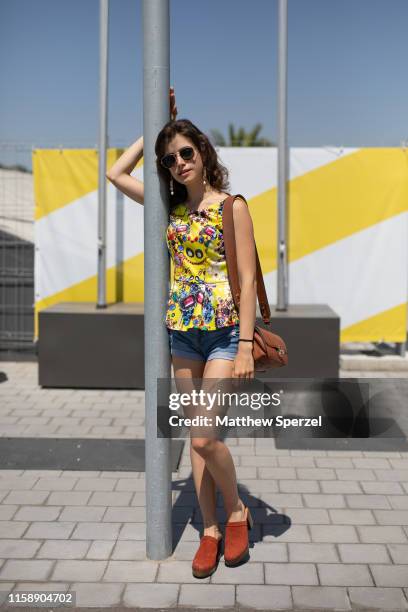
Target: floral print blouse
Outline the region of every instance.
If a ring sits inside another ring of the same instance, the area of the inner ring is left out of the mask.
[[[211,204],[204,210],[190,211],[185,204],[178,204],[171,209],[170,220],[166,233],[166,242],[174,264],[174,279],[171,285],[165,318],[166,328],[183,331],[193,328],[209,331],[239,323],[239,315],[232,298],[227,271],[222,226],[222,213],[224,201]]]

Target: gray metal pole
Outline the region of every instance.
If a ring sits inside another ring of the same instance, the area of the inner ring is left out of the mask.
[[[287,250],[287,190],[288,168],[287,123],[287,0],[279,0],[278,9],[278,234],[277,257],[277,310],[287,310],[288,302],[288,273]]]
[[[108,6],[109,0],[100,0],[100,34],[99,81],[99,145],[98,168],[98,247],[97,280],[98,287],[97,294],[97,308],[106,308],[106,161],[107,131],[108,59]]]
[[[143,77],[144,191],[144,278],[145,286],[144,309],[145,365],[145,427],[146,443],[145,456],[147,541],[146,552],[148,558],[156,560],[167,558],[172,552],[170,438],[157,438],[157,379],[169,379],[171,374],[167,331],[163,321],[166,301],[168,296],[169,260],[164,238],[168,220],[168,194],[160,183],[156,168],[154,146],[159,131],[169,119],[170,53],[170,21],[169,0],[143,0],[143,38],[144,70]]]

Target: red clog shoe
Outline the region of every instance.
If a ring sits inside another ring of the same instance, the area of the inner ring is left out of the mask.
[[[245,520],[236,522],[227,522],[225,526],[225,534],[224,555],[225,565],[232,567],[240,563],[249,553],[249,547],[248,530],[253,528],[253,519],[247,506],[245,506]]]
[[[197,578],[204,578],[211,575],[215,571],[221,554],[221,548],[222,538],[218,539],[212,536],[207,535],[203,535],[200,541],[200,545],[196,553],[192,563],[192,573]]]

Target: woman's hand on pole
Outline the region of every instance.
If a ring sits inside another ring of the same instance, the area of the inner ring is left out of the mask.
[[[169,95],[170,109],[170,116],[171,120],[175,120],[177,115],[177,109],[175,97],[174,88],[170,87]]]

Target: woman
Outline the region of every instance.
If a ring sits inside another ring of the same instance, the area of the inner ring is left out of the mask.
[[[252,221],[246,202],[241,198],[236,198],[233,207],[238,269],[241,292],[239,317],[233,301],[228,281],[222,232],[222,206],[228,194],[227,170],[218,161],[217,154],[206,135],[188,120],[176,120],[177,111],[174,90],[170,88],[170,120],[159,133],[155,146],[157,170],[169,188],[170,222],[167,231],[167,244],[175,266],[175,280],[171,289],[165,319],[169,334],[174,374],[178,390],[192,390],[195,378],[202,381],[202,389],[212,379],[250,379],[254,377],[254,362],[252,354],[252,343],[256,314],[256,254]],[[216,519],[216,486],[222,492],[227,519],[225,530],[224,557],[226,565],[237,566],[248,554],[248,529],[254,525],[249,510],[238,496],[236,473],[231,453],[225,443],[210,436],[190,437],[190,452],[194,481],[203,521],[204,530],[192,566],[194,576],[201,578],[211,575],[216,569],[220,554],[222,535]],[[143,155],[143,137],[139,137],[116,162],[107,174],[107,178],[121,191],[139,203],[144,203],[143,183],[129,175]]]

